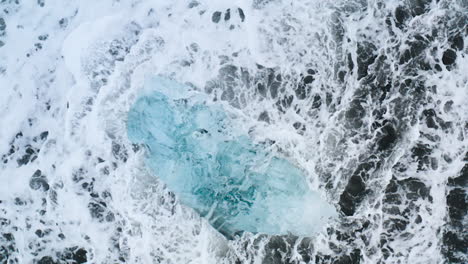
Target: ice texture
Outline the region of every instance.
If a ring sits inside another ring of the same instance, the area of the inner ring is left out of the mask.
[[[211,225],[227,237],[232,237],[242,231],[271,234],[285,234],[289,232],[296,235],[307,236],[319,230],[335,212],[334,208],[321,198],[319,194],[310,190],[303,171],[287,160],[269,152],[260,144],[254,144],[248,136],[237,133],[220,105],[205,105],[199,100],[200,94],[190,93],[188,87],[165,78],[155,77],[147,85],[153,91],[139,98],[128,113],[128,136],[132,142],[146,145],[148,154],[147,164],[156,175],[178,196],[182,203],[194,209],[202,216],[208,219]]]

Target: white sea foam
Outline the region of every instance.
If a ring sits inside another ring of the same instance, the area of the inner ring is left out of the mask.
[[[452,68],[444,66],[440,59],[450,44],[443,35],[435,36],[430,47],[424,50],[431,64],[441,64],[441,71],[430,70],[407,74],[408,67],[399,65],[399,52],[409,48],[416,34],[429,35],[433,28],[445,34],[453,23],[443,19],[461,17],[463,1],[433,1],[429,12],[408,19],[409,31],[386,23],[387,14],[394,14],[399,1],[230,1],[61,1],[4,1],[0,5],[6,26],[5,33],[0,39],[5,45],[0,48],[0,153],[7,162],[0,165],[0,218],[10,223],[0,226],[0,232],[13,234],[15,249],[8,254],[13,263],[30,263],[73,247],[86,248],[88,263],[115,263],[124,259],[129,263],[235,263],[265,263],[264,257],[273,255],[269,249],[270,237],[248,234],[231,241],[226,240],[192,210],[179,204],[178,199],[143,165],[144,151],[129,143],[126,133],[126,121],[128,110],[145,88],[144,81],[155,75],[166,76],[206,94],[208,99],[224,105],[240,130],[257,142],[271,142],[270,148],[305,170],[310,189],[321,194],[339,209],[340,198],[357,166],[369,161],[379,132],[371,128],[375,120],[381,122],[371,113],[381,106],[388,110],[381,118],[390,120],[403,111],[407,115],[396,121],[409,124],[391,153],[381,159],[383,166],[372,172],[366,186],[371,190],[352,217],[340,217],[312,239],[312,246],[302,247],[307,238],[301,238],[290,243],[288,256],[300,264],[304,251],[317,261],[324,261],[326,255],[339,257],[352,254],[357,247],[362,263],[440,263],[445,260],[441,252],[443,232],[447,226],[447,195],[453,187],[447,185],[448,179],[457,176],[464,164],[463,158],[468,147],[466,138],[468,65],[465,35],[465,49],[457,51],[456,65]],[[378,54],[385,54],[391,63],[381,75],[390,75],[394,84],[382,104],[372,97],[372,90],[360,99],[364,114],[363,125],[356,129],[349,119],[354,100],[365,86],[363,80],[357,81],[357,43],[374,43]],[[426,91],[420,100],[410,101],[412,93],[400,96],[405,79],[424,79]],[[447,124],[447,128],[434,129],[428,126],[422,110],[432,109]],[[38,169],[47,179],[48,191],[30,190],[30,178]],[[296,90],[309,69],[314,69],[314,81],[308,85],[307,97],[299,101]],[[396,194],[401,197],[402,204],[393,203],[387,191],[391,182],[399,183]],[[412,152],[421,144],[426,144],[432,151],[420,160]],[[360,235],[350,240],[333,232],[337,230]],[[26,165],[18,166],[29,147],[32,153]],[[413,199],[411,187],[429,195]],[[269,83],[264,96],[257,83],[258,80]],[[351,72],[346,64],[348,54],[355,64]],[[212,22],[215,11],[222,12],[218,23]],[[276,95],[272,83],[282,79]],[[48,130],[47,139],[41,140],[39,134]],[[286,108],[288,96],[294,96],[294,101]],[[341,81],[339,76],[343,70],[347,72]],[[229,7],[230,19],[224,20]],[[411,185],[410,180],[416,180],[419,185]],[[428,168],[418,169],[419,162]],[[415,1],[404,1],[408,7]],[[15,153],[8,154],[12,145]]]

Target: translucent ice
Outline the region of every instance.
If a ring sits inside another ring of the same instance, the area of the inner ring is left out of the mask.
[[[302,171],[285,159],[268,154],[260,145],[254,144],[246,135],[238,135],[220,106],[204,104],[199,93],[190,92],[188,87],[167,79],[156,77],[146,84],[151,91],[137,100],[128,114],[128,136],[132,142],[146,145],[148,153],[147,164],[167,185],[169,189],[177,194],[182,203],[193,208],[210,222],[215,228],[228,237],[232,237],[236,233],[244,231],[272,234],[284,234],[289,232],[298,235],[307,236],[320,229],[330,216],[335,214],[334,208],[309,189],[306,179]]]

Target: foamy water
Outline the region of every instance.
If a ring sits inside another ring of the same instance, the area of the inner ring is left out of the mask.
[[[0,170],[0,263],[63,263],[67,260],[77,263],[461,263],[466,263],[467,109],[467,2],[462,0],[430,1],[401,0],[341,1],[63,1],[2,1],[0,20],[0,154],[2,158]],[[253,234],[248,232],[228,241],[193,210],[183,204],[145,164],[145,150],[129,141],[127,133],[127,114],[138,97],[148,91],[144,82],[153,76],[163,76],[187,85],[204,97],[207,103],[221,105],[240,133],[257,143],[269,142],[267,151],[280,154],[305,172],[308,189],[319,194],[341,214],[311,236]]]

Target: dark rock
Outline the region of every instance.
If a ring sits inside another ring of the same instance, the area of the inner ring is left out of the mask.
[[[344,82],[347,72],[345,71],[339,71],[338,74],[338,79],[341,81],[339,82]]]
[[[313,99],[312,108],[315,109],[320,107],[322,103],[321,98],[322,97],[318,94],[316,94]]]
[[[272,237],[268,243],[266,247],[266,251],[268,252],[266,255],[264,260],[268,263],[284,263],[284,260],[282,256],[287,250],[289,245],[286,240],[285,240],[281,237]]]
[[[35,154],[36,150],[37,149],[35,149],[29,145],[28,144],[25,152],[30,155],[31,155]]]
[[[354,68],[354,64],[351,53],[348,53],[347,57],[347,61],[348,69],[351,73],[352,72]]]
[[[390,80],[384,84],[379,86],[381,93],[380,97],[379,98],[380,103],[384,103],[383,102],[387,97],[387,95],[390,91],[393,85],[392,81]],[[380,111],[382,112],[386,112],[386,109],[384,108]]]
[[[49,132],[47,131],[45,131],[40,134],[40,139],[44,141],[46,140],[49,134]]]
[[[287,110],[286,109],[290,107],[294,99],[294,97],[293,95],[287,96],[285,95],[274,104],[279,108],[277,109],[283,113]]]
[[[59,24],[61,28],[66,28],[68,25],[68,20],[67,18],[63,18],[59,20]]]
[[[273,81],[269,86],[269,88],[270,94],[272,98],[277,98],[278,94],[278,90],[280,85],[280,82],[277,81]]]
[[[42,174],[40,170],[36,170],[36,171],[32,176],[29,182],[29,185],[31,189],[36,190],[42,189],[42,191],[48,191],[50,187],[49,186],[46,176]]]
[[[302,78],[301,82],[299,82],[299,83],[295,90],[296,97],[301,100],[307,98],[307,97],[310,92],[311,87],[308,84],[312,83],[313,79],[314,80],[312,76],[308,75],[306,77]]]
[[[3,17],[0,17],[0,33],[1,35],[1,31],[5,31],[6,27],[6,25],[5,21]]]
[[[387,150],[393,147],[396,143],[398,138],[398,134],[396,130],[393,125],[389,122],[388,122],[381,128],[380,133],[380,138],[377,140],[378,150],[383,151],[383,150]]]
[[[125,146],[119,144],[114,141],[112,143],[112,151],[113,155],[116,159],[121,160],[124,162],[126,162],[128,158],[128,153],[125,147]]]
[[[349,180],[343,192],[340,196],[340,200],[339,203],[341,210],[345,215],[350,216],[354,214],[359,205],[367,194],[366,186],[365,182],[369,179],[371,173],[380,166],[379,164],[371,161],[363,162],[358,166]]]
[[[373,64],[375,61],[377,57],[376,53],[377,49],[375,45],[373,43],[369,42],[361,42],[363,43],[358,43],[357,48],[357,54],[358,80],[359,80],[368,75],[368,70],[369,66]]]
[[[87,251],[85,249],[81,248],[74,252],[73,259],[75,262],[79,264],[87,262]]]
[[[212,20],[214,23],[218,23],[219,22],[221,18],[221,14],[223,14],[219,11],[215,11],[217,12],[214,12],[212,16]]]
[[[311,261],[310,250],[311,246],[311,239],[307,238],[300,238],[296,236],[292,235],[285,235],[283,236],[272,236],[268,241],[264,247],[265,256],[262,263],[275,264],[290,264],[297,263],[297,261],[293,255],[294,248],[297,243],[297,252],[301,255],[302,261],[307,263]]]
[[[372,129],[376,130],[380,128],[388,122],[388,121],[383,119],[383,115],[387,112],[386,111],[385,109],[379,110],[377,109],[372,112],[372,115],[376,121],[373,122],[371,126],[372,128]]]
[[[413,201],[417,201],[419,199],[427,199],[432,200],[432,197],[430,197],[430,188],[425,185],[422,181],[416,178],[408,178],[401,181],[400,182],[401,186],[405,186],[406,192],[406,198]]]
[[[9,233],[5,233],[1,235],[7,240],[5,241],[12,242],[14,241],[14,237],[13,234]]]
[[[288,96],[282,97],[284,98],[279,101],[281,101],[281,105],[285,108],[289,108],[291,105],[294,99],[295,98],[291,95],[292,96]]]
[[[37,51],[41,49],[42,49],[42,44],[40,43],[35,43],[34,45],[36,49],[35,50]]]
[[[261,113],[258,119],[259,121],[263,121],[267,123],[271,122],[270,121],[270,119],[267,111],[265,111]]]
[[[428,144],[425,144],[419,143],[411,150],[412,154],[411,156],[414,160],[418,162],[418,166],[417,170],[420,171],[426,170],[430,163],[430,156],[432,152],[432,150]]]
[[[417,57],[423,53],[427,46],[427,41],[422,37],[417,35],[413,38],[415,39],[406,43],[409,47],[409,49],[406,49],[400,56],[399,64],[401,65],[409,62]]]
[[[418,215],[415,220],[416,225],[417,224],[420,224],[422,221],[422,217],[419,215]]]
[[[41,41],[43,41],[47,40],[47,39],[49,35],[47,34],[42,35],[38,36],[38,39]]]
[[[394,178],[392,178],[392,179],[389,183],[386,188],[385,193],[396,193],[398,189],[398,187],[396,183],[396,179]]]
[[[308,84],[312,83],[314,80],[314,79],[312,75],[308,75],[303,78],[303,83],[307,85]]]
[[[409,178],[402,180],[397,180],[396,178],[392,178],[385,191],[385,195],[383,201],[384,202],[383,209],[388,214],[398,216],[395,218],[391,217],[383,223],[388,232],[399,233],[406,229],[407,225],[415,218],[414,211],[418,209],[415,202],[421,199],[425,199],[432,203],[432,198],[430,195],[430,188],[426,186],[423,182],[416,178]],[[421,216],[417,215],[414,222],[417,224],[422,222]]]
[[[466,257],[468,253],[468,235],[462,232],[458,233],[453,232],[449,231],[443,234],[443,251],[447,258],[449,263],[465,263]]]
[[[406,229],[409,224],[409,221],[403,218],[399,217],[400,218],[391,218],[388,220],[384,221],[383,226],[384,224],[384,228],[388,230],[388,232],[393,232],[400,233]]]
[[[91,202],[88,204],[88,208],[90,211],[90,213],[93,218],[102,219],[106,210],[106,204],[103,202],[99,203],[95,202]]]
[[[468,163],[466,163],[460,172],[458,176],[453,178],[449,178],[448,183],[449,186],[456,187],[468,187]]]
[[[80,169],[74,171],[72,174],[72,180],[77,183],[85,178],[85,177],[87,173],[87,171],[82,168],[78,168]]]
[[[465,190],[461,188],[456,188],[451,190],[447,196],[447,203],[449,215],[452,221],[458,220],[461,222],[466,215],[468,211],[468,204],[467,199],[468,197]]]
[[[363,124],[362,118],[365,116],[365,110],[362,105],[362,103],[360,99],[356,99],[352,100],[348,109],[345,113],[345,116],[347,120],[348,127],[351,128],[360,128]]]
[[[399,207],[397,206],[384,206],[382,209],[384,213],[395,215],[401,215],[401,211]],[[387,202],[390,200],[385,197],[384,200],[386,202]]]
[[[32,177],[41,177],[42,175],[42,171],[38,169],[39,170],[37,170],[33,173]]]
[[[108,212],[105,217],[105,220],[108,222],[113,222],[115,220],[115,216],[114,213],[110,212]]]
[[[279,90],[281,83],[281,74],[277,74],[274,69],[269,68],[265,68],[260,65],[256,65],[260,69],[259,73],[255,78],[255,82],[257,85],[257,91],[262,97],[266,97],[269,95],[273,98],[277,98]],[[243,83],[249,83],[248,77],[248,73],[242,73],[243,77]]]
[[[452,43],[451,47],[454,49],[459,50],[463,50],[464,46],[464,40],[462,36],[460,35],[455,36],[451,41]]]
[[[136,153],[140,150],[140,146],[137,144],[132,144],[132,149],[134,153]]]
[[[10,145],[10,149],[9,150],[8,155],[10,155],[10,156],[16,152],[16,147],[14,145]]]
[[[107,204],[103,201],[92,201],[88,204],[88,208],[92,217],[98,219],[100,223],[101,222],[108,221],[106,222],[111,222],[115,220],[115,215],[107,209]],[[97,199],[99,196],[97,195],[93,197],[93,195],[91,195],[92,197]]]
[[[229,20],[231,16],[230,9],[227,9],[224,16],[224,20],[227,21]]]
[[[349,108],[346,112],[345,117],[350,120],[355,120],[360,119],[365,116],[365,111],[359,99],[355,99],[351,101]]]
[[[19,197],[16,197],[15,200],[15,205],[20,205],[18,206],[26,205],[26,201],[25,201]]]
[[[44,237],[44,232],[41,230],[39,229],[35,231],[35,234],[40,238]]]
[[[359,204],[363,197],[365,189],[365,185],[361,177],[354,175],[350,179],[345,189],[345,191],[341,194],[339,203],[341,210],[345,215],[350,216],[354,214]]]
[[[17,163],[19,167],[20,166],[26,165],[30,162],[33,162],[37,157],[37,153],[36,153],[38,150],[29,145],[27,145],[26,148],[25,153],[21,158],[17,159]]]
[[[86,263],[87,261],[87,250],[83,248],[79,248],[78,246],[74,246],[74,247],[67,248],[62,252],[57,254],[58,258],[59,258],[67,263],[79,264]]]
[[[53,258],[49,256],[45,256],[41,258],[37,263],[38,264],[60,264],[57,262],[55,262]]]
[[[293,126],[296,130],[300,130],[304,131],[305,130],[305,126],[300,122],[295,122],[294,124],[293,122]]]
[[[266,97],[267,90],[266,89],[265,85],[262,83],[258,83],[257,85],[257,89],[258,93],[264,97]]]
[[[413,16],[418,16],[423,14],[428,11],[428,8],[432,0],[409,0],[409,5],[411,12]]]
[[[199,6],[200,3],[196,1],[193,1],[189,3],[188,8],[193,8]]]
[[[241,22],[244,22],[245,18],[245,15],[242,9],[240,8],[238,8],[239,18],[240,16]]]
[[[19,263],[15,257],[12,256],[19,250],[16,248],[15,238],[12,233],[5,233],[1,234],[0,239],[0,263],[16,264]],[[10,223],[9,221],[3,218],[0,218],[0,226],[3,226]],[[0,227],[0,231],[6,231],[6,228],[5,230],[1,228]],[[4,210],[0,210],[1,213]]]
[[[9,225],[11,223],[10,220],[3,218],[0,217],[0,226],[4,226],[2,227]]]
[[[0,263],[6,264],[9,262],[7,262],[9,258],[9,254],[8,249],[4,246],[0,246]]]
[[[297,252],[301,255],[302,259],[305,263],[309,263],[310,262],[312,258],[310,255],[310,249],[313,245],[312,244],[312,240],[309,238],[302,238],[297,248]]]
[[[407,19],[411,16],[410,15],[407,10],[403,7],[402,6],[398,6],[395,10],[395,14],[396,26],[400,28],[402,28]]]
[[[423,114],[426,118],[426,125],[430,128],[438,129],[438,124],[437,126],[435,119],[438,117],[433,109],[425,109],[423,112]]]
[[[315,262],[315,264],[328,264],[333,263],[331,262],[332,258],[330,255],[325,255],[317,254]]]
[[[91,185],[89,184],[91,183],[85,182],[81,184],[82,188],[85,189],[90,190],[88,191],[92,190],[92,188],[90,189],[87,188]]]
[[[44,191],[48,191],[50,187],[49,186],[49,185],[45,179],[46,178],[35,178],[31,179],[29,184],[30,184],[31,189],[36,190],[42,189]]]
[[[456,62],[457,55],[455,51],[451,49],[447,49],[443,54],[442,59],[443,64],[449,66],[447,65],[451,65]]]
[[[353,175],[350,179],[347,186],[346,187],[346,191],[350,194],[355,197],[361,194],[365,191],[365,185],[361,177],[356,175]]]
[[[335,264],[359,264],[361,261],[361,256],[360,258],[361,252],[359,249],[356,249],[352,251],[350,255],[345,255],[340,257],[332,263]]]
[[[282,80],[282,75],[281,74],[277,74],[275,79],[277,80],[275,81],[281,82]]]

